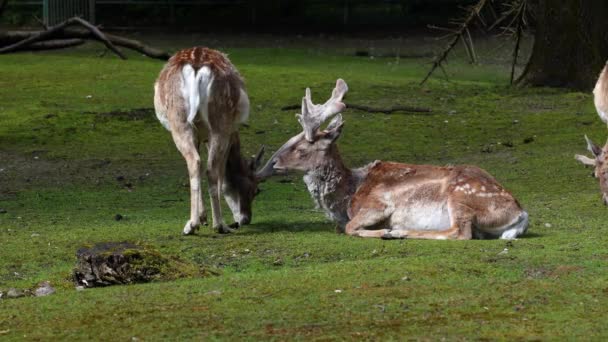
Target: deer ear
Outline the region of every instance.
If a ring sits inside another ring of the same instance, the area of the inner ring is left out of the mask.
[[[338,115],[334,117],[327,127],[326,130],[326,136],[325,134],[326,139],[330,139],[332,142],[338,139],[341,134],[344,123],[342,119],[342,115],[338,113]]]
[[[260,149],[256,155],[254,157],[253,155],[249,165],[251,169],[251,170],[255,170],[258,168],[262,161],[265,150],[265,145],[262,145]]]
[[[587,149],[592,153],[595,158],[599,157],[602,151],[600,147],[595,144],[585,135],[585,139],[587,143]]]

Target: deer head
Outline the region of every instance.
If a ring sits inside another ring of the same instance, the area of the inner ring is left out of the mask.
[[[257,185],[264,179],[257,176],[256,171],[262,160],[265,148],[263,145],[256,155],[249,160],[242,158],[240,154],[240,147],[238,142],[233,142],[229,154],[226,166],[226,177],[223,192],[233,214],[235,222],[241,225],[249,224],[252,218],[252,204],[255,197],[260,191]]]
[[[590,158],[582,155],[575,155],[575,159],[585,165],[594,167],[594,171],[593,176],[599,180],[604,204],[608,205],[608,141],[602,149],[594,143],[585,135],[585,139],[587,143],[587,148],[594,158]]]
[[[329,155],[338,155],[334,143],[341,134],[343,123],[342,117],[339,113],[346,108],[342,100],[348,90],[348,86],[342,79],[338,79],[329,100],[321,105],[313,104],[309,87],[306,89],[305,96],[302,100],[301,114],[295,114],[303,129],[302,132],[288,140],[282,147],[278,149],[268,161],[264,168],[258,171],[258,177],[267,177],[273,173],[291,170],[308,171],[325,164]],[[320,130],[321,124],[333,116],[335,116],[324,130]]]

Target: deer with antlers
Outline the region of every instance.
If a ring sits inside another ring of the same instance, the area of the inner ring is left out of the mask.
[[[163,126],[170,131],[176,146],[186,160],[190,181],[191,203],[191,215],[183,230],[183,234],[193,234],[201,224],[207,224],[207,216],[202,197],[200,143],[208,139],[207,149],[208,153],[207,168],[208,190],[211,201],[213,226],[219,233],[227,233],[233,231],[223,222],[220,204],[220,199],[222,192],[232,212],[235,223],[232,227],[249,223],[252,217],[251,204],[258,191],[257,186],[261,179],[255,172],[264,151],[263,147],[250,162],[241,157],[238,125],[247,121],[249,114],[249,102],[243,80],[235,67],[225,55],[218,51],[201,47],[195,47],[177,52],[162,69],[154,86],[155,91],[154,102],[157,117]]]
[[[377,161],[357,169],[349,169],[341,159],[336,143],[344,124],[340,112],[346,108],[342,100],[348,89],[347,84],[339,78],[328,102],[321,105],[314,105],[308,88],[302,102],[302,113],[296,116],[304,131],[293,137],[277,150],[260,172],[267,174],[296,170],[305,172],[304,180],[310,193],[317,205],[349,235],[364,237],[389,238],[451,239],[491,238],[513,239],[528,231],[528,215],[513,196],[485,171],[475,166],[449,166],[445,167]],[[333,117],[326,129],[320,130],[322,123]]]

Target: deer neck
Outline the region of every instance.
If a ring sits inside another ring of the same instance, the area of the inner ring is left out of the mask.
[[[337,147],[335,147],[327,160],[321,165],[307,172],[304,177],[304,180],[310,193],[318,208],[323,209],[329,218],[336,222],[341,226],[345,226],[349,220],[347,212],[350,201],[360,182],[360,178],[351,170],[345,166],[338,152]]]

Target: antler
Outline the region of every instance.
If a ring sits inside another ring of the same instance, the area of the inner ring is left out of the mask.
[[[306,90],[306,94],[302,101],[302,114],[295,114],[303,129],[306,140],[313,143],[315,134],[324,121],[345,109],[346,105],[341,101],[348,90],[348,86],[344,80],[338,79],[335,87],[332,92],[332,96],[327,102],[322,105],[315,105],[312,101],[309,87]]]

